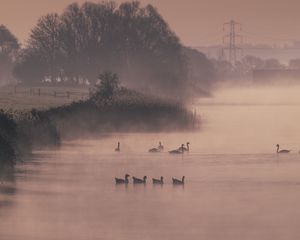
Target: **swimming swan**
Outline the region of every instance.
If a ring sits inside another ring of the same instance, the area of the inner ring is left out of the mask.
[[[118,145],[116,149],[115,150],[116,152],[120,152],[120,142],[118,142]]]
[[[191,149],[189,147],[190,143],[188,142],[186,143],[187,147],[184,147],[184,144],[183,146],[178,149],[181,149],[183,151],[188,151]]]
[[[169,151],[170,154],[183,154],[184,152],[182,149],[184,148],[184,144],[182,144],[180,148],[173,150]]]
[[[159,142],[159,146],[157,148],[153,148],[149,150],[149,152],[154,153],[160,152],[163,151],[164,148],[162,144],[160,143],[162,142]]]
[[[282,149],[284,150],[279,150],[279,146],[280,148],[279,144],[276,145],[277,149],[277,153],[288,153],[292,150],[288,150]]]

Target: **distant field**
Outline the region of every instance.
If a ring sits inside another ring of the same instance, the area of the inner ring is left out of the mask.
[[[88,97],[88,88],[57,87],[33,87],[35,88],[17,86],[16,88],[13,86],[8,86],[0,88],[0,109],[13,109],[17,110],[37,108],[38,109],[43,109],[62,105],[70,103],[74,101],[85,99]]]

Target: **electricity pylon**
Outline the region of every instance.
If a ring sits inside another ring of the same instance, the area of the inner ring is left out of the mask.
[[[227,29],[229,30],[229,33],[227,35],[223,36],[223,42],[224,46],[227,42],[228,45],[223,48],[225,53],[226,50],[228,53],[228,59],[230,63],[234,66],[236,65],[237,59],[237,53],[238,51],[242,52],[242,50],[241,48],[237,46],[237,41],[238,39],[241,44],[242,40],[242,36],[239,34],[237,34],[237,32],[241,32],[242,28],[241,24],[233,20],[223,24],[223,31],[225,31]],[[229,29],[227,28],[225,27],[229,25]],[[239,29],[236,28],[239,27]]]

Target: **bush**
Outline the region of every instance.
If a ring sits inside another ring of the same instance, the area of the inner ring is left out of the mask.
[[[0,150],[1,148],[0,155],[0,165],[7,164],[14,164],[15,156],[16,158],[17,148],[17,125],[10,114],[8,114],[2,111],[0,111]]]
[[[106,74],[99,85],[96,90],[88,100],[73,103],[69,105],[50,109],[43,113],[51,119],[55,121],[58,127],[60,133],[64,136],[73,137],[77,137],[87,133],[111,132],[116,131],[157,131],[180,130],[193,129],[198,121],[194,115],[186,109],[179,103],[152,96],[139,93],[119,86],[116,75]]]

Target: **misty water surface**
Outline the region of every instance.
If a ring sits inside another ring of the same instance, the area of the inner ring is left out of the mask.
[[[213,99],[201,99],[193,106],[202,116],[202,127],[200,131],[184,133],[138,134],[116,134],[95,139],[87,139],[64,143],[60,150],[37,151],[33,158],[18,167],[15,174],[10,174],[0,186],[0,239],[17,240],[62,240],[67,239],[78,240],[101,239],[110,240],[149,239],[196,239],[232,240],[237,239],[299,239],[300,207],[300,153],[300,101],[297,88],[251,89],[218,90]],[[150,182],[146,185],[135,186],[131,184],[127,186],[115,186],[114,176],[122,177],[126,173],[140,177],[145,176],[158,178],[163,175],[166,182],[164,186],[153,186]],[[167,153],[155,154],[146,153],[148,149],[157,145],[158,141],[162,141],[168,151],[187,141],[191,142],[191,152],[182,156],[172,156]],[[275,155],[276,143],[294,151],[288,155]],[[172,186],[171,177],[180,177],[186,175],[186,186]],[[114,153],[117,141],[121,142],[121,153]]]

